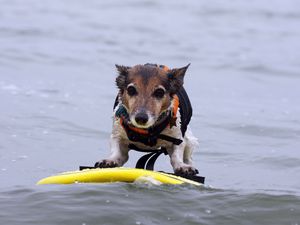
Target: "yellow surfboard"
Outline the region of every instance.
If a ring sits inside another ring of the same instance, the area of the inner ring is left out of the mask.
[[[37,183],[38,185],[47,184],[63,184],[86,183],[99,183],[122,182],[127,182],[131,183],[138,180],[149,179],[153,179],[163,184],[172,184],[176,185],[185,184],[190,184],[198,186],[201,186],[202,184],[185,178],[174,175],[161,172],[132,168],[118,167],[116,168],[101,168],[86,169],[78,171],[73,171],[61,173],[60,174],[48,177],[41,180]]]

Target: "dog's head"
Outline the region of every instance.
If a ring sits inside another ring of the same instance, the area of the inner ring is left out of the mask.
[[[119,96],[123,105],[126,107],[129,115],[130,122],[135,126],[141,128],[147,128],[152,126],[158,119],[161,113],[167,110],[171,106],[172,100],[172,95],[181,88],[184,82],[184,76],[189,64],[187,66],[180,68],[170,69],[164,66],[153,64],[146,64],[144,65],[138,65],[131,67],[122,66],[116,65],[119,74],[116,80],[117,87],[119,88]]]

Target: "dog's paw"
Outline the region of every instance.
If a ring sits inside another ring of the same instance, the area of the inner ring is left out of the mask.
[[[195,175],[199,173],[197,169],[192,166],[188,165],[183,165],[179,167],[174,170],[175,174],[178,175]]]
[[[94,167],[101,168],[111,168],[120,166],[118,164],[118,163],[112,160],[106,159],[96,162]]]

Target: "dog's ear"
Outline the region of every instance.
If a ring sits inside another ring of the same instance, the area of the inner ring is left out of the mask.
[[[184,81],[184,77],[187,70],[190,65],[190,62],[187,66],[180,68],[171,69],[167,75],[170,82],[170,92],[173,93],[174,93],[180,89],[183,85]]]
[[[129,67],[115,64],[117,65],[114,66],[116,66],[118,73],[118,75],[116,79],[116,83],[117,87],[121,90],[124,90],[126,87],[126,83],[128,74],[128,70],[132,67]]]

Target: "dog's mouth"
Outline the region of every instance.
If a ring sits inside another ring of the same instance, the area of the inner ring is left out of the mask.
[[[130,117],[130,121],[132,125],[138,128],[145,129],[146,129],[154,125],[156,120],[155,121],[155,117],[149,113],[143,112],[139,112],[137,113],[136,113],[131,116]]]

